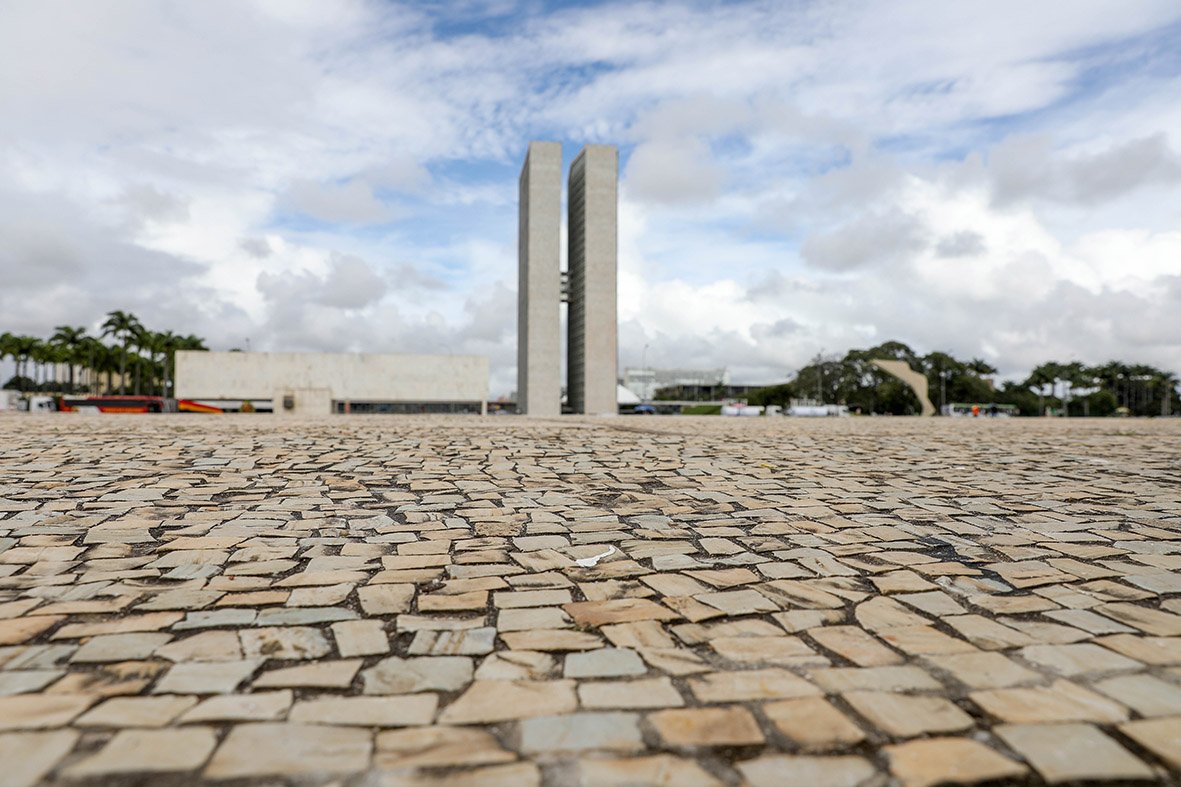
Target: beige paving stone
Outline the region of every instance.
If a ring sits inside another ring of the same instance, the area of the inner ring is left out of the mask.
[[[1171,716],[1166,718],[1155,718],[1131,721],[1118,725],[1119,731],[1158,756],[1174,768],[1181,768],[1181,716]]]
[[[31,730],[64,727],[94,703],[99,698],[93,695],[49,694],[27,694],[0,697],[0,731],[19,730]]]
[[[687,679],[687,683],[694,696],[702,703],[715,703],[738,702],[819,695],[821,691],[804,679],[782,668],[767,668],[763,669],[717,672]]]
[[[1077,724],[1003,725],[995,729],[996,734],[1030,763],[1045,780],[1052,784],[1077,780],[1153,779],[1155,775],[1148,766],[1094,726]]]
[[[98,752],[69,767],[65,772],[67,776],[75,778],[103,776],[125,773],[158,773],[195,770],[205,763],[216,744],[216,738],[212,729],[204,727],[188,727],[181,729],[137,730],[125,730],[118,733]]]
[[[604,647],[605,644],[601,638],[589,632],[564,630],[532,630],[534,631],[512,632],[503,634],[499,637],[510,649],[552,652],[573,651],[584,651]]]
[[[740,663],[755,663],[805,667],[818,667],[829,666],[830,660],[817,653],[797,637],[785,636],[771,637],[719,637],[710,641],[711,647],[723,658]]]
[[[871,582],[877,587],[880,592],[885,594],[914,593],[930,590],[934,590],[938,587],[912,571],[906,570],[896,570],[884,575],[872,577]]]
[[[1044,680],[1044,676],[1020,665],[1000,653],[991,651],[937,656],[930,656],[925,659],[936,667],[950,673],[955,679],[971,688],[981,689],[1004,688],[1024,684],[1040,682]]]
[[[323,633],[316,628],[293,626],[291,627],[267,627],[240,631],[239,636],[243,652],[247,659],[262,658],[284,660],[299,660],[316,659],[327,655],[331,648]]]
[[[197,698],[193,696],[175,695],[158,695],[145,697],[117,697],[109,699],[85,713],[74,722],[75,726],[86,727],[96,726],[105,727],[146,727],[153,728],[168,725],[182,713],[197,704]]]
[[[877,728],[895,737],[912,737],[923,734],[960,731],[974,727],[973,718],[948,700],[941,697],[902,694],[890,692],[869,692],[857,691],[844,694],[845,701]]]
[[[71,662],[113,662],[147,658],[158,648],[169,642],[173,636],[163,633],[128,633],[96,636],[83,643],[71,658]]]
[[[765,595],[748,588],[738,590],[732,590],[708,593],[700,593],[692,597],[697,601],[728,615],[734,615],[757,614],[767,612],[777,612],[781,607]]]
[[[784,635],[780,629],[765,620],[750,618],[741,618],[734,620],[723,620],[701,624],[684,624],[671,626],[678,640],[689,645],[694,645],[708,643],[719,638],[756,637],[780,637]]]
[[[185,616],[180,612],[158,612],[149,614],[132,614],[109,621],[97,622],[75,623],[64,625],[52,635],[51,639],[71,639],[95,637],[108,635],[158,631],[173,625]]]
[[[895,599],[922,612],[932,616],[940,617],[951,615],[963,614],[967,611],[950,596],[946,593],[938,590],[932,590],[927,592],[907,593],[895,595]]]
[[[925,671],[919,667],[910,665],[867,668],[838,668],[813,670],[809,672],[809,679],[829,693],[841,693],[864,690],[873,691],[909,691],[938,690],[943,688],[942,684]]]
[[[863,757],[851,756],[820,757],[777,755],[772,754],[738,763],[737,768],[752,787],[778,787],[785,784],[806,784],[815,787],[857,787],[868,783],[877,773],[873,765]]]
[[[153,692],[159,694],[222,694],[234,691],[239,684],[255,672],[263,662],[260,658],[230,662],[202,663],[192,662],[172,665],[154,687]]]
[[[861,667],[883,666],[899,664],[904,661],[903,657],[883,644],[860,628],[852,626],[822,626],[808,629],[808,635],[823,647]]]
[[[637,785],[650,785],[654,787],[720,787],[724,784],[691,759],[675,757],[666,753],[647,756],[611,759],[599,758],[587,758],[580,761],[578,784],[582,787],[633,787]]]
[[[1070,626],[1095,634],[1135,633],[1135,629],[1124,625],[1085,609],[1064,609],[1044,612],[1045,617]]]
[[[859,624],[868,630],[876,632],[885,629],[894,629],[903,627],[926,626],[931,622],[928,618],[909,609],[893,599],[884,597],[876,597],[857,605],[854,614]]]
[[[677,613],[648,599],[631,598],[602,601],[593,601],[569,603],[562,607],[579,625],[590,626],[646,620],[672,620],[680,617]]]
[[[302,687],[335,688],[343,689],[349,687],[362,665],[362,659],[345,659],[333,661],[319,661],[315,663],[269,670],[262,673],[253,680],[254,688],[289,688]]]
[[[6,696],[38,691],[66,674],[63,670],[23,670],[17,671],[0,672],[0,696]]]
[[[213,630],[175,640],[155,649],[154,655],[175,662],[208,661],[237,661],[243,658],[239,637],[234,631]]]
[[[1140,630],[1146,634],[1171,637],[1181,635],[1181,616],[1131,603],[1110,603],[1095,607],[1093,611]]]
[[[12,645],[24,643],[34,638],[63,620],[66,616],[54,615],[41,615],[39,616],[22,618],[18,617],[0,621],[0,645]]]
[[[845,611],[841,610],[823,609],[825,610],[792,610],[773,614],[772,618],[778,623],[789,633],[794,633],[808,630],[815,627],[841,623],[846,619]]]
[[[369,727],[395,727],[428,725],[433,720],[438,703],[438,697],[431,692],[411,695],[383,697],[328,697],[297,701],[288,714],[288,721],[295,723],[346,725]]]
[[[881,629],[876,633],[884,642],[908,654],[926,656],[977,652],[977,647],[964,640],[946,634],[930,626],[910,626],[908,627]]]
[[[530,607],[528,608],[512,608],[500,610],[496,617],[496,628],[498,632],[526,631],[536,629],[559,629],[572,627],[573,622],[564,611],[556,607]]]
[[[354,589],[354,584],[345,582],[326,586],[297,588],[291,592],[286,602],[288,607],[305,607],[332,606],[342,603]]]
[[[564,678],[582,678],[615,677],[644,674],[648,669],[635,650],[619,648],[602,648],[584,652],[571,653],[565,657]]]
[[[396,614],[409,611],[411,603],[415,594],[415,586],[411,584],[380,584],[363,586],[357,589],[357,596],[362,608],[367,615],[375,616]]]
[[[1121,722],[1128,718],[1128,711],[1121,705],[1069,681],[1061,679],[1046,687],[1008,688],[973,692],[969,695],[972,701],[988,713],[1004,722],[1028,724],[1073,721],[1087,721],[1101,723]]]
[[[511,762],[518,758],[514,752],[502,748],[494,736],[487,731],[468,727],[417,727],[406,729],[382,731],[377,734],[373,766],[380,770],[392,770],[414,768],[474,766]]]
[[[578,684],[578,696],[582,707],[589,709],[626,709],[682,707],[685,701],[667,676],[643,679],[611,681],[583,681]]]
[[[114,663],[105,663],[89,666],[83,671],[73,670],[43,690],[47,694],[89,694],[100,697],[137,694],[141,693],[167,665],[157,661],[127,661]]]
[[[1130,658],[1152,665],[1166,665],[1181,664],[1181,638],[1141,636],[1119,634],[1098,638],[1094,641],[1100,645]]]
[[[865,733],[852,721],[821,697],[802,697],[763,704],[763,713],[781,732],[803,748],[821,750],[853,745],[865,739]]]
[[[534,607],[559,606],[572,603],[572,598],[569,590],[560,589],[556,590],[502,591],[493,593],[493,604],[499,609]]]
[[[942,618],[943,622],[951,626],[964,638],[979,648],[987,650],[1001,650],[1035,644],[1038,640],[1026,633],[980,615],[955,615]]]
[[[65,756],[74,748],[79,736],[77,732],[70,730],[58,730],[45,732],[30,732],[0,733],[0,763],[4,764],[0,775],[0,787],[33,787],[46,782],[46,777]]]
[[[225,779],[307,774],[355,774],[368,768],[372,747],[372,732],[358,728],[284,723],[262,723],[233,726],[202,774],[208,779]]]
[[[1146,717],[1181,715],[1181,687],[1147,674],[1138,674],[1115,677],[1094,683],[1094,689]]]
[[[355,621],[343,621],[332,624],[331,628],[339,655],[343,657],[379,655],[389,652],[389,639],[381,620],[357,620]]]
[[[480,680],[543,680],[558,676],[558,661],[547,653],[525,650],[508,650],[493,653],[484,658],[475,672],[475,679]]]
[[[567,680],[534,681],[520,680],[479,680],[472,683],[466,691],[443,709],[438,718],[439,724],[461,724],[488,723],[541,716],[554,715],[573,712],[576,708],[575,681]]]
[[[1042,645],[1026,647],[1019,651],[1019,655],[1027,661],[1058,674],[1070,677],[1087,673],[1136,670],[1142,668],[1143,664],[1093,644],[1084,643],[1065,645]]]
[[[557,751],[603,750],[608,751],[638,751],[644,748],[642,736],[638,726],[639,714],[625,712],[581,712],[566,715],[526,718],[519,723],[520,749],[523,753],[539,753]]]
[[[367,694],[403,694],[429,690],[446,691],[457,691],[467,686],[473,678],[472,658],[461,656],[411,658],[389,657],[362,672],[363,692]]]
[[[487,627],[462,630],[418,630],[408,649],[408,653],[415,655],[445,656],[452,655],[469,656],[486,654],[492,652],[496,635],[496,629]]]
[[[417,607],[419,611],[424,613],[433,612],[480,611],[486,610],[488,602],[488,592],[484,590],[476,590],[465,593],[448,594],[438,593],[427,595],[420,595],[417,600]]]
[[[293,702],[293,694],[292,690],[284,690],[265,692],[253,692],[249,694],[226,694],[207,698],[181,716],[178,723],[257,721],[271,721],[284,718]]]
[[[968,738],[947,737],[910,741],[902,744],[883,747],[889,759],[891,773],[901,781],[904,787],[932,787],[943,784],[974,784],[985,781],[1020,779],[1029,771],[1020,763],[1008,758],[979,742]]]
[[[739,706],[716,708],[693,708],[656,711],[648,714],[647,720],[666,744],[676,746],[735,746],[761,744],[765,741],[756,721],[749,711]]]

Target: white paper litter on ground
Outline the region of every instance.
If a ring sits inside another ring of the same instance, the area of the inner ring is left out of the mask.
[[[615,552],[614,546],[609,546],[608,550],[600,554],[587,558],[577,559],[576,561],[580,566],[587,567],[592,567],[596,565],[601,558],[611,555]]]

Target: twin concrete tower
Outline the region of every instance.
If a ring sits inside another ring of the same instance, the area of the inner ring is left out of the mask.
[[[531,416],[558,416],[561,412],[560,355],[560,302],[567,302],[567,401],[574,414],[617,414],[617,193],[618,153],[614,146],[586,145],[571,164],[568,183],[568,274],[560,271],[561,143],[531,141],[519,182],[518,411]]]

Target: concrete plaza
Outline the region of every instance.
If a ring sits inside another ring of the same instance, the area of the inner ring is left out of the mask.
[[[314,420],[272,416],[96,416],[0,415],[0,784],[596,785],[923,785],[984,782],[1031,785],[1079,780],[1170,783],[1181,773],[1181,421],[932,419],[524,418],[344,416]]]

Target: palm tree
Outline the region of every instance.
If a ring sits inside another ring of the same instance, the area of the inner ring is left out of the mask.
[[[87,338],[85,327],[73,327],[64,325],[55,327],[56,333],[51,337],[51,341],[64,348],[67,352],[69,368],[69,392],[73,393],[75,389],[75,367],[80,359],[80,352]]]
[[[150,342],[151,332],[142,325],[138,324],[132,329],[131,342],[136,351],[134,358],[134,394],[138,397],[141,393],[141,369],[143,365],[142,353]]]
[[[1177,375],[1171,372],[1163,371],[1160,374],[1159,381],[1163,389],[1162,406],[1161,415],[1167,417],[1171,414],[1171,402],[1174,391],[1178,381]]]
[[[28,337],[26,357],[34,362],[33,383],[34,390],[40,390],[45,378],[45,364],[49,361],[48,344],[40,339],[33,337]]]
[[[18,341],[17,337],[9,332],[4,332],[0,337],[0,361],[2,361],[7,357],[11,357],[15,364],[18,356],[16,347]],[[14,371],[19,372],[19,367]],[[14,373],[14,377],[20,376]]]
[[[181,337],[176,336],[171,330],[155,334],[158,350],[162,355],[162,370],[163,374],[162,389],[162,394],[165,398],[170,396],[171,369],[174,362],[174,355]]]
[[[140,327],[139,320],[132,314],[117,310],[108,313],[107,319],[102,326],[104,336],[112,335],[122,339],[122,357],[120,369],[120,395],[126,395],[126,370],[127,354],[132,335],[136,329]]]
[[[1052,363],[1046,363],[1035,368],[1024,383],[1025,388],[1035,389],[1038,396],[1039,415],[1044,414],[1043,398],[1045,386],[1049,385],[1052,391],[1057,382],[1058,364]]]

